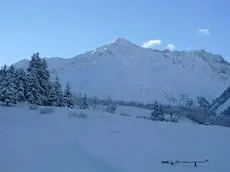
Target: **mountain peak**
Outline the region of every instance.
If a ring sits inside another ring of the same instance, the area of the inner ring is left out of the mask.
[[[102,55],[102,53],[116,54],[120,54],[126,52],[127,52],[127,50],[133,51],[136,48],[140,48],[139,46],[122,37],[119,37],[117,38],[113,41],[110,43],[97,48],[93,50],[88,52],[88,53],[93,54],[97,54]]]
[[[135,44],[126,39],[122,37],[119,37],[115,39],[111,44],[113,44],[125,46],[131,46],[135,45]]]
[[[131,41],[129,41],[125,38],[121,37],[117,37],[112,43],[129,43]]]

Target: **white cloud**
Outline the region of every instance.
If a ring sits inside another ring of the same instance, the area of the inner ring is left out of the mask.
[[[198,29],[198,33],[202,35],[206,36],[210,35],[210,33],[209,29]]]
[[[153,48],[159,45],[161,45],[162,41],[160,39],[156,39],[154,40],[150,40],[146,42],[145,41],[142,45],[143,48]]]
[[[176,48],[177,47],[173,44],[168,44],[166,48],[167,49],[171,51],[175,50]]]

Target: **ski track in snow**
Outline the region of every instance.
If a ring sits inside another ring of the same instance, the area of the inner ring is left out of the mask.
[[[142,171],[179,172],[229,172],[230,148],[229,150],[230,141],[229,137],[230,133],[230,129],[216,126],[202,126],[184,122],[178,124],[174,123],[154,122],[142,119],[137,119],[133,116],[129,117],[97,111],[83,111],[87,114],[87,118],[81,119],[74,117],[67,117],[68,110],[56,108],[54,114],[43,115],[39,115],[39,111],[33,111],[23,108],[12,108],[0,107],[0,171],[7,172],[21,171],[22,172],[47,172],[59,172],[63,171],[70,172],[74,171],[89,172],[138,172]],[[180,164],[173,166],[160,163],[163,160],[204,160],[208,158],[210,162],[205,164],[199,164],[196,168],[191,165],[184,165]],[[82,112],[79,110],[75,110],[77,113]],[[133,113],[136,110],[132,108]],[[119,111],[121,113],[122,107]]]

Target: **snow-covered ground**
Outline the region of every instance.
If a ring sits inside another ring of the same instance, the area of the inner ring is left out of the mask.
[[[53,113],[45,115],[41,115],[38,110],[34,111],[24,108],[14,108],[0,107],[0,172],[13,172],[17,171],[24,172],[74,172],[78,171],[83,172],[154,172],[230,172],[229,162],[230,156],[230,129],[216,126],[202,126],[189,123],[173,123],[155,122],[143,119],[138,119],[132,116],[131,117],[97,111],[83,111],[87,116],[83,118],[69,116],[70,112],[66,109],[56,109]],[[165,164],[161,164],[161,160],[204,160],[209,159],[208,163],[193,167],[193,165],[177,165],[173,166]],[[79,110],[73,110],[78,114],[82,111]]]
[[[150,117],[152,111],[150,110],[137,107],[127,106],[118,106],[116,110],[116,113],[122,115],[127,116],[138,117],[136,118],[141,117]]]

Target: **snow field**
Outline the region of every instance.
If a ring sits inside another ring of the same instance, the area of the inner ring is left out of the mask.
[[[129,117],[116,114],[109,114],[101,111],[81,110],[72,110],[56,108],[52,113],[44,114],[40,114],[38,109],[33,111],[25,108],[14,108],[0,107],[0,171],[9,172],[20,171],[25,172],[29,171],[38,172],[42,171],[47,172],[53,171],[57,172],[61,171],[72,172],[78,171],[87,172],[104,172],[137,172],[141,171],[182,172],[230,172],[230,167],[228,164],[230,157],[230,151],[229,147],[230,143],[230,129],[216,126],[202,126],[186,122],[178,123],[173,123],[155,122],[143,119],[138,119],[134,116]],[[174,166],[161,164],[161,160],[204,160],[209,159],[210,163],[199,165],[196,168],[191,165],[183,165],[179,164]],[[83,117],[67,115],[71,113],[79,114],[83,113],[87,115]]]

